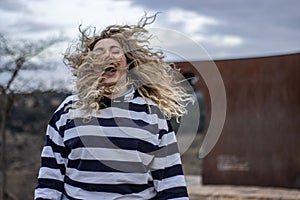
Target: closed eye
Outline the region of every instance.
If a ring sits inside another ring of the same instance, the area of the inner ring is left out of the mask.
[[[96,48],[98,49],[94,49],[93,52],[95,52],[97,54],[104,54],[105,52],[106,51],[102,48]]]
[[[122,52],[122,50],[118,47],[115,46],[111,47],[111,52],[114,54],[121,54]]]

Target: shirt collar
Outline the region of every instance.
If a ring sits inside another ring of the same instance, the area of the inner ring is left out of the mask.
[[[120,96],[119,96],[115,98],[111,99],[105,96],[102,97],[100,101],[101,105],[100,104],[100,109],[107,107],[110,107],[112,102],[127,102],[133,99],[135,95],[135,90],[133,86],[131,86],[129,90]]]

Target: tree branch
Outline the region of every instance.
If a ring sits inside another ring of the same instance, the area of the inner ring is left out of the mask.
[[[12,83],[14,81],[22,67],[25,61],[25,58],[23,57],[18,58],[15,62],[16,66],[16,67],[12,74],[12,75],[8,82],[6,86],[6,90],[9,90]]]

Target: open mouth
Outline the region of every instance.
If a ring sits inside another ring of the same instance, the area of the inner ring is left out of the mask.
[[[115,75],[118,70],[117,66],[113,65],[115,64],[112,64],[108,65],[108,66],[104,68],[104,73],[103,75],[108,78],[111,77],[115,76]]]
[[[106,72],[116,72],[117,71],[117,67],[113,65],[112,67],[111,65],[107,67],[103,70]]]
[[[109,62],[111,63],[107,63],[107,65],[104,69],[105,72],[116,72],[118,68],[118,64],[114,62]]]
[[[114,67],[109,67],[105,69],[105,72],[114,72],[118,70]]]

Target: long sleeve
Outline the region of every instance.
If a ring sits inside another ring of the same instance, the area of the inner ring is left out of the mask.
[[[66,149],[63,142],[63,137],[64,127],[61,123],[61,115],[64,111],[64,106],[55,112],[49,123],[47,127],[46,136],[46,141],[41,154],[41,165],[39,171],[37,187],[36,187],[34,195],[35,200],[51,199],[60,200],[63,192],[63,188],[64,176],[66,168],[66,160],[67,154]]]
[[[184,176],[182,168],[182,165],[177,143],[175,133],[172,129],[170,124],[168,121],[166,129],[161,129],[159,133],[159,143],[158,150],[154,154],[154,158],[150,166],[152,170],[153,182],[158,195],[154,199],[158,200],[175,199],[179,200],[184,200],[188,199],[188,195]]]

